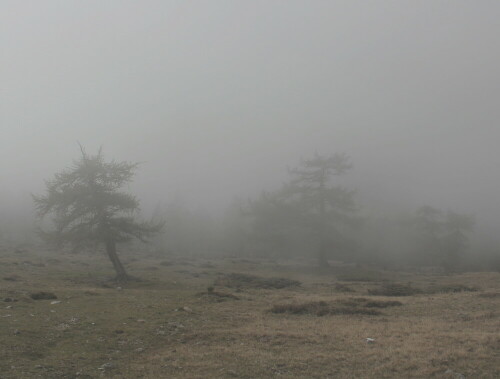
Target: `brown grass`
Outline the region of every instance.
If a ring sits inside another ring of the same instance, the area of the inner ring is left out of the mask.
[[[215,281],[215,285],[233,288],[252,288],[275,289],[280,289],[290,287],[297,287],[301,284],[299,281],[286,278],[276,277],[269,277],[267,278],[254,275],[239,273],[221,274]]]
[[[335,289],[336,276],[283,266],[277,271],[278,263],[260,262],[258,278],[277,277],[300,281],[303,285],[274,289],[270,288],[242,287],[235,296],[227,288],[206,289],[221,275],[236,272],[254,276],[256,265],[228,259],[211,259],[211,267],[200,268],[200,261],[192,260],[195,265],[186,265],[186,272],[176,273],[174,268],[179,266],[175,257],[168,257],[173,266],[159,265],[163,258],[153,256],[126,262],[130,273],[145,280],[120,286],[104,280],[113,275],[108,262],[101,255],[57,256],[53,252],[27,251],[20,257],[12,253],[4,253],[0,258],[0,278],[17,275],[17,281],[1,280],[0,299],[11,298],[18,302],[0,302],[0,375],[1,379],[20,378],[293,378],[442,378],[460,374],[468,378],[500,378],[498,319],[500,315],[500,296],[500,277],[499,273],[469,273],[449,276],[390,273],[395,283],[410,283],[416,288],[462,285],[482,289],[478,291],[420,293],[399,299],[383,296],[365,296],[368,290],[381,287],[383,282],[350,282],[351,293],[341,293]],[[29,295],[41,291],[54,293],[61,302],[52,305],[50,300],[32,300]],[[346,313],[330,311],[335,309],[372,310],[383,314]],[[220,297],[213,292],[240,298],[221,302],[209,300]],[[22,264],[23,259],[43,263],[57,258],[44,266]],[[284,306],[285,312],[268,312],[276,306]],[[313,311],[329,310],[321,318]],[[374,343],[367,343],[367,338],[374,338]],[[289,312],[295,306],[299,313]],[[152,271],[147,269],[154,266],[160,269]]]

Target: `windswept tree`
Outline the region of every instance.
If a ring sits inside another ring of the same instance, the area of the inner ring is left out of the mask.
[[[96,155],[89,155],[81,148],[81,158],[73,162],[72,166],[56,174],[53,179],[46,181],[46,194],[39,196],[33,196],[38,217],[42,219],[46,216],[52,216],[54,230],[40,232],[44,239],[58,245],[70,245],[77,249],[88,245],[103,244],[117,274],[117,280],[124,281],[130,279],[116,252],[116,244],[134,239],[145,241],[162,228],[162,222],[140,222],[136,220],[139,209],[139,202],[136,197],[121,190],[123,186],[131,181],[138,166],[137,163],[105,161],[101,149]]]
[[[303,160],[299,167],[289,170],[293,179],[283,188],[283,194],[294,206],[302,216],[302,223],[312,231],[318,243],[318,260],[320,265],[328,266],[328,254],[331,249],[345,243],[342,230],[346,226],[354,226],[358,220],[355,216],[356,208],[354,200],[354,191],[347,189],[340,185],[332,183],[334,177],[347,173],[351,168],[348,156],[344,154],[337,154],[326,156],[316,154],[310,159]]]

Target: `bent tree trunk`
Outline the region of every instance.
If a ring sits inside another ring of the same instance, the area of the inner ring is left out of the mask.
[[[106,251],[108,256],[112,263],[117,275],[117,280],[122,281],[128,281],[129,277],[125,270],[125,269],[118,256],[116,252],[116,242],[112,239],[106,240]]]

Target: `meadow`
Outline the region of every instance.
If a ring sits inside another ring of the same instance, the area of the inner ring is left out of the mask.
[[[395,271],[332,262],[332,267],[318,271],[313,261],[303,260],[286,261],[237,257],[202,258],[127,251],[122,256],[128,272],[138,279],[127,283],[114,283],[112,267],[103,253],[60,253],[33,246],[16,249],[4,246],[0,255],[0,378],[383,378],[500,378],[500,272],[446,274],[437,272]]]

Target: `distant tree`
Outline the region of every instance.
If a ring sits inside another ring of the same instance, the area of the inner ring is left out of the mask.
[[[55,230],[41,232],[42,237],[46,240],[60,245],[68,244],[78,248],[91,244],[103,244],[116,272],[118,280],[125,281],[130,278],[127,273],[116,252],[116,243],[125,242],[134,238],[144,241],[162,228],[162,222],[136,222],[136,216],[139,209],[139,202],[136,197],[120,190],[125,184],[131,181],[138,166],[137,163],[105,161],[101,150],[95,155],[89,155],[81,147],[81,158],[73,162],[72,166],[56,174],[52,180],[46,181],[46,194],[41,196],[33,196],[37,214],[41,218],[51,214]]]
[[[331,248],[345,243],[341,229],[347,225],[354,226],[359,220],[354,216],[357,209],[354,200],[354,191],[345,188],[331,183],[333,178],[347,173],[351,168],[348,156],[344,154],[337,154],[326,156],[316,154],[310,159],[303,160],[299,167],[289,170],[292,180],[283,188],[283,196],[290,200],[302,218],[302,223],[312,231],[318,242],[318,251],[317,255],[319,264],[323,266],[328,266],[328,255]]]
[[[443,266],[450,271],[454,270],[462,257],[467,250],[469,245],[468,235],[473,231],[475,222],[473,217],[470,215],[457,213],[449,210],[446,215],[445,228],[445,233],[443,237]]]
[[[470,215],[457,213],[452,211],[445,212],[429,206],[422,206],[416,212],[415,219],[415,223],[417,235],[417,244],[419,259],[420,263],[427,264],[437,265],[442,267],[449,271],[455,269],[461,258],[468,248],[469,242],[468,234],[471,233],[474,227],[474,218]]]
[[[282,191],[264,192],[256,199],[249,202],[246,212],[253,218],[253,220],[250,236],[255,250],[261,254],[276,254],[282,257],[288,255],[292,252],[291,241],[303,225],[300,223],[301,215],[296,205],[286,201]]]
[[[441,220],[443,213],[439,210],[430,206],[421,206],[416,212],[416,217],[415,219],[417,227],[424,233],[434,239],[437,239],[443,228],[443,221]]]
[[[220,250],[220,244],[221,228],[219,220],[213,217],[207,212],[201,208],[192,210],[178,197],[171,202],[156,209],[155,214],[157,219],[163,220],[165,228],[164,232],[152,241],[157,247],[157,251],[167,254],[193,254],[197,255],[202,254],[206,254]]]
[[[441,265],[442,245],[442,235],[444,228],[443,212],[442,211],[427,205],[425,205],[416,210],[414,221],[414,225],[416,229],[416,246],[419,251],[415,258],[416,263],[436,265]]]
[[[246,202],[239,198],[235,198],[222,215],[221,222],[221,250],[225,251],[231,254],[236,254],[242,256],[252,254],[251,239],[253,220],[247,206]]]

